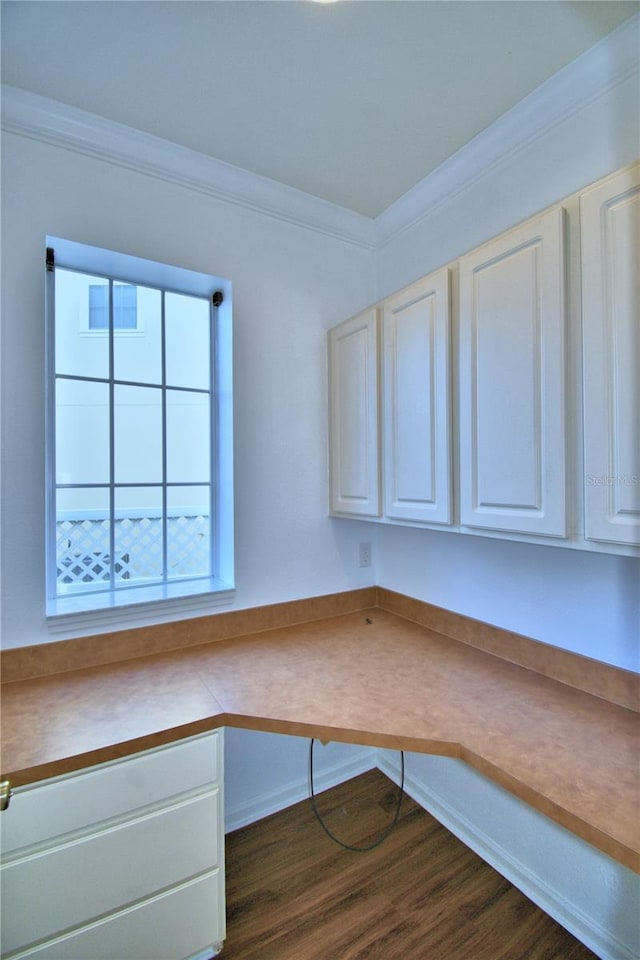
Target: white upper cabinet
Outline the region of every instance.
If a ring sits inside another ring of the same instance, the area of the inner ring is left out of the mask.
[[[376,517],[380,516],[378,381],[378,352],[379,324],[377,308],[371,308],[329,331],[330,479],[330,512],[365,517]]]
[[[640,161],[600,181],[387,297],[384,301],[329,332],[331,513],[383,522],[445,527],[458,533],[542,543],[576,549],[636,556],[640,551]]]
[[[585,535],[587,539],[630,545],[640,545],[640,163],[599,183],[580,197],[582,252],[582,301],[584,346],[585,482]]]
[[[450,288],[449,269],[443,268],[411,285],[386,300],[383,305],[383,363],[384,383],[383,394],[384,428],[384,512],[387,517],[402,520],[447,524],[451,523],[451,507],[450,338]]]
[[[500,531],[559,537],[565,536],[565,309],[564,210],[559,206],[486,244],[460,259],[459,354],[460,521],[463,525]]]

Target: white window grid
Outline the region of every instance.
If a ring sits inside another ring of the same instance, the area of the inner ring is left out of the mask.
[[[209,298],[209,389],[172,385],[166,380],[165,295],[171,293],[205,299],[170,287],[160,287],[144,281],[144,286],[159,291],[161,299],[161,383],[114,378],[114,337],[120,333],[113,325],[113,284],[132,281],[55,263],[73,272],[107,280],[109,285],[109,375],[105,377],[58,374],[55,360],[55,269],[47,269],[47,450],[48,472],[52,479],[47,496],[47,596],[62,597],[80,591],[84,594],[128,589],[178,580],[201,580],[217,577],[215,478],[216,425],[215,342],[215,307]],[[108,483],[58,483],[55,478],[55,384],[60,379],[107,384],[109,391],[109,452],[110,474]],[[157,483],[115,482],[114,394],[117,386],[156,388],[162,392],[162,476]],[[167,390],[206,395],[209,401],[210,445],[209,482],[172,482],[167,480]],[[100,489],[109,491],[109,517],[57,517],[57,491],[62,489]],[[162,505],[160,518],[150,509],[145,516],[117,517],[115,508],[116,492],[120,489],[161,489]],[[172,488],[199,487],[208,489],[208,516],[192,510],[169,511],[168,492]]]

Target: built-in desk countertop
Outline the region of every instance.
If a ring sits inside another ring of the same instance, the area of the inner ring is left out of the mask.
[[[354,592],[352,604],[372,599],[379,604],[308,622],[273,627],[268,620],[256,633],[203,642],[221,629],[216,616],[181,623],[189,643],[181,648],[148,654],[118,661],[11,680],[17,669],[8,657],[2,693],[2,776],[16,786],[112,759],[223,725],[457,757],[624,865],[640,872],[638,714],[625,706],[538,672],[554,648],[534,645],[541,659],[534,670],[415,622],[388,609],[394,606],[406,613],[438,610],[381,590]],[[497,638],[521,660],[517,645],[536,642],[477,624],[484,647]],[[606,687],[633,699],[634,675],[604,667]],[[572,672],[582,658],[558,651],[561,674],[568,657]],[[594,671],[596,687],[598,665],[585,660],[585,676]],[[70,650],[80,650],[80,641],[67,641]],[[467,630],[475,622],[459,617]],[[36,662],[37,646],[26,656]],[[149,637],[158,628],[141,628]],[[180,626],[172,624],[174,640]]]

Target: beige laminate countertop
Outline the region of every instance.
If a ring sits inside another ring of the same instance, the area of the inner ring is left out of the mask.
[[[377,607],[342,615],[119,662],[2,684],[2,776],[18,786],[224,725],[458,757],[526,802],[631,869],[640,872],[638,715],[633,711],[453,639]]]

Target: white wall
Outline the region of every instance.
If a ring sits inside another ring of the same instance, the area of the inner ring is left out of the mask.
[[[2,644],[8,647],[52,640],[44,619],[44,334],[44,245],[48,234],[228,278],[233,282],[235,405],[236,607],[245,607],[346,590],[371,583],[372,572],[358,566],[357,540],[361,532],[357,524],[330,522],[327,517],[327,410],[326,329],[374,298],[373,255],[368,250],[144,174],[6,132],[3,136],[2,299]]]
[[[241,729],[225,728],[225,830],[230,832],[295,803],[310,798],[309,760],[309,739],[302,737],[272,734]],[[318,793],[376,766],[377,751],[372,748],[334,742],[323,744],[318,741],[314,747],[314,792]]]
[[[637,559],[435,531],[382,527],[378,531],[378,582],[386,587],[475,618],[593,658],[636,671],[639,667],[640,565]]]

